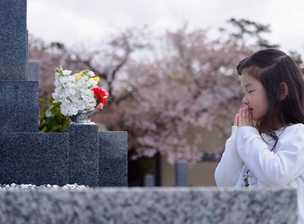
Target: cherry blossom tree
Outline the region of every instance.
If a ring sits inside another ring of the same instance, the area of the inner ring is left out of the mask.
[[[93,71],[101,80],[100,85],[103,85],[109,93],[109,97],[107,100],[109,105],[116,104],[125,98],[127,96],[121,96],[121,88],[126,85],[121,80],[122,74],[120,73],[123,67],[131,60],[132,60],[131,55],[136,52],[143,49],[149,48],[149,36],[146,27],[142,27],[140,28],[129,28],[118,34],[113,36],[108,40],[101,42],[99,46],[93,48],[83,45],[76,46],[69,51],[69,55],[65,60],[65,65],[71,70],[80,70],[87,69]]]
[[[142,156],[152,156],[158,152],[167,156],[168,161],[173,164],[180,159],[186,159],[190,164],[201,160],[203,154],[197,146],[204,140],[201,132],[202,128],[216,128],[220,135],[213,151],[220,153],[223,148],[223,144],[230,132],[231,123],[241,101],[241,90],[239,86],[239,80],[235,68],[239,61],[248,54],[248,49],[244,46],[240,46],[232,42],[209,41],[206,36],[206,30],[195,30],[189,33],[186,26],[174,32],[167,32],[164,40],[167,44],[167,50],[162,58],[148,63],[129,63],[124,70],[128,75],[129,89],[132,99],[120,103],[115,112],[121,119],[122,128],[128,131],[131,136],[130,147],[134,147],[138,153],[135,157]]]

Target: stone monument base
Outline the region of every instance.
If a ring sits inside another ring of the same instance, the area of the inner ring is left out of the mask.
[[[38,185],[49,184],[62,186],[66,184],[72,184],[87,185],[91,187],[126,187],[128,184],[127,180],[128,174],[127,154],[128,146],[127,139],[128,137],[127,132],[121,131],[99,132],[97,125],[69,125],[67,132],[63,133],[13,132],[0,132],[0,184],[31,184]]]
[[[136,223],[155,224],[175,223],[180,224],[194,224],[198,223],[209,224],[248,224],[256,223],[297,224],[297,195],[296,190],[290,189],[269,189],[243,190],[208,188],[197,188],[176,187],[172,188],[98,188],[90,190],[77,191],[59,190],[30,190],[12,191],[0,190],[0,223],[103,223],[132,224]]]

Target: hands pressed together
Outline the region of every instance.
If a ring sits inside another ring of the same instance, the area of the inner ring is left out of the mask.
[[[239,128],[245,126],[254,126],[254,123],[252,117],[252,113],[251,109],[250,111],[248,106],[242,108],[240,108],[239,113],[236,114],[234,121],[234,126],[237,126]]]

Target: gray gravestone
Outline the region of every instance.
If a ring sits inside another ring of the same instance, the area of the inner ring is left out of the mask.
[[[27,41],[26,18],[26,0],[0,0],[0,84],[0,132],[38,132],[38,82],[28,82],[26,77],[27,57]]]
[[[26,0],[0,0],[0,112],[0,184],[22,183],[39,185],[44,184],[54,184],[61,185],[72,183],[87,185],[91,187],[104,186],[127,186],[127,132],[120,132],[98,133],[98,125],[68,125],[68,133],[38,133],[38,106],[39,88],[38,83],[39,61],[27,61],[27,50],[26,9]],[[101,159],[98,153],[102,153]],[[100,135],[102,140],[98,141]]]
[[[91,187],[97,187],[99,178],[99,162],[98,131],[98,125],[78,125],[73,123],[68,125],[69,141],[69,183],[76,183],[82,185],[87,185]]]
[[[0,62],[0,80],[26,80],[27,51],[27,42],[26,19],[26,0],[0,0]]]
[[[99,180],[99,186],[108,187],[118,187],[127,186],[128,182],[128,166],[127,162],[128,140],[127,132],[121,131],[112,131],[110,132],[99,132],[99,171],[100,175]]]
[[[150,174],[146,174],[144,177],[144,187],[154,187],[155,185],[155,180],[154,175]]]
[[[0,81],[0,132],[38,132],[38,93],[38,82],[30,81]]]
[[[37,185],[48,184],[55,184],[60,186],[68,183],[68,162],[69,137],[67,133],[30,133],[4,132],[0,134],[0,184],[9,184],[13,183],[22,184],[33,184]]]
[[[28,60],[27,75],[27,80],[30,81],[39,81],[39,60]]]
[[[182,160],[180,161],[178,161],[175,166],[176,182],[176,186],[188,186],[187,181],[187,162]]]

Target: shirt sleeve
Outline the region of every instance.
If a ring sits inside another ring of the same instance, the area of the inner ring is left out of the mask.
[[[237,150],[241,158],[258,179],[269,186],[276,187],[281,187],[289,183],[304,173],[304,125],[294,125],[295,127],[291,126],[286,128],[279,138],[279,140],[276,146],[275,150],[271,151],[265,141],[261,137],[255,128],[245,126],[238,129],[237,136]]]
[[[232,133],[231,137],[227,140],[225,146],[225,150],[219,163],[215,171],[215,179],[217,186],[222,187],[231,187],[235,186],[236,182],[237,179],[242,168],[243,162],[240,157],[237,151],[236,142],[236,134],[238,129],[237,126],[233,126],[232,129]]]

